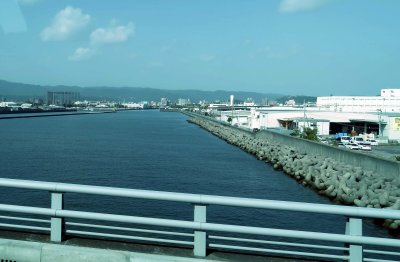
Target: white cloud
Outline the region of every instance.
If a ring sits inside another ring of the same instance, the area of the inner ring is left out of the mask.
[[[125,26],[116,26],[114,21],[108,28],[99,28],[93,31],[90,35],[90,40],[91,44],[96,45],[109,44],[114,43],[118,43],[126,41],[130,36],[133,36],[134,32],[134,26],[132,22],[130,22]]]
[[[68,60],[75,61],[79,61],[88,59],[94,55],[96,51],[90,48],[86,48],[80,47],[75,50],[75,51],[72,55],[68,57]]]
[[[60,40],[64,40],[70,37],[85,27],[89,23],[91,18],[90,15],[82,13],[81,9],[72,7],[68,5],[66,8],[58,12],[53,21],[51,25],[45,28],[41,33],[41,37],[43,41]]]
[[[129,23],[125,26],[118,26],[116,20],[111,20],[109,28],[98,28],[90,34],[90,47],[86,48],[82,47],[76,49],[74,53],[68,57],[68,60],[75,61],[79,61],[88,59],[95,55],[96,55],[97,51],[102,49],[105,44],[110,44],[123,42],[127,40],[131,36],[134,34],[134,26],[132,22]],[[160,66],[159,64],[155,66]]]
[[[292,13],[305,11],[309,11],[317,9],[326,4],[330,0],[282,0],[279,7],[279,11],[283,13]]]

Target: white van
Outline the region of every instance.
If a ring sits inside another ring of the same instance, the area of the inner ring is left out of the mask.
[[[378,145],[378,141],[374,139],[367,139],[366,142],[368,142],[372,145],[370,146],[377,146]]]
[[[351,140],[352,143],[359,144],[364,142],[364,139],[362,137],[356,136],[357,137],[352,137]]]

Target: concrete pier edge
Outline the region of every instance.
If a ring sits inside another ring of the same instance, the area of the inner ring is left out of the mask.
[[[311,188],[323,195],[340,204],[374,208],[384,208],[400,210],[400,186],[399,163],[389,160],[361,154],[306,140],[267,131],[262,131],[255,133],[241,129],[205,116],[191,113],[185,113],[191,117],[188,121],[201,127],[229,143],[236,146],[249,153],[254,155],[260,160],[272,165],[275,169],[280,170],[297,180],[302,184]],[[394,233],[400,233],[400,220],[394,220],[386,219],[383,225],[388,228]]]

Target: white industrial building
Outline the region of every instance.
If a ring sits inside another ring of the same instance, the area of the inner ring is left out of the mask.
[[[227,111],[218,111],[218,113],[214,113],[216,118],[221,121],[225,122],[229,122],[230,124],[235,126],[248,128],[252,128],[251,126],[252,116],[250,111],[244,110],[231,110]]]
[[[245,110],[214,111],[213,114],[216,119],[226,122],[228,122],[232,125],[253,130],[256,129],[293,129],[306,127],[317,128],[318,134],[322,136],[331,135],[338,133],[350,133],[354,130],[358,134],[364,134],[374,136],[378,135],[382,141],[388,140],[400,142],[400,113],[388,113],[376,112],[372,113],[342,112],[322,111],[315,108],[306,108],[306,110],[300,108],[278,107],[272,107],[270,108],[264,108]]]
[[[253,128],[265,129],[272,128],[276,128],[295,129],[297,128],[302,129],[305,127],[313,128],[317,128],[319,135],[329,135],[330,129],[330,121],[327,115],[321,112],[311,111],[306,111],[298,109],[292,108],[292,110],[288,110],[288,109],[280,111],[275,109],[276,110],[260,110],[259,115],[255,117],[255,121],[253,121]]]
[[[210,105],[208,113],[212,116],[221,121],[230,123],[232,125],[252,130],[257,129],[266,129],[277,128],[290,130],[308,128],[316,128],[319,135],[323,136],[332,135],[339,133],[352,133],[368,135],[371,137],[379,136],[380,141],[395,141],[400,142],[400,89],[382,89],[380,96],[339,96],[317,97],[317,107],[307,107],[303,108],[295,107],[261,107],[237,105],[233,105],[233,96],[231,96],[230,106],[224,104]]]
[[[327,110],[337,112],[400,112],[400,89],[381,89],[381,96],[331,96],[317,97],[317,107],[321,110]]]
[[[0,102],[0,107],[18,107],[18,105],[14,102]]]

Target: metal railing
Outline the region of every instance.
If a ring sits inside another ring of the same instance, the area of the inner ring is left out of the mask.
[[[397,261],[384,259],[366,258],[364,254],[381,254],[400,258],[400,253],[395,251],[400,250],[400,240],[387,238],[370,237],[362,235],[362,218],[400,219],[400,210],[366,208],[282,201],[192,194],[166,192],[71,184],[34,181],[9,179],[0,178],[0,186],[4,187],[47,191],[51,193],[51,208],[0,204],[0,212],[15,213],[44,216],[51,220],[1,215],[0,219],[15,221],[43,223],[50,224],[50,227],[44,227],[6,223],[0,223],[0,227],[24,230],[31,230],[49,232],[51,241],[58,242],[63,241],[64,235],[73,234],[114,238],[191,246],[195,256],[206,257],[208,248],[235,250],[241,250],[251,252],[264,252],[268,254],[276,254],[351,261]],[[302,212],[337,215],[342,215],[347,217],[345,234],[340,234],[245,226],[211,223],[207,222],[207,205],[213,205]],[[156,200],[191,203],[194,207],[194,217],[193,221],[122,215],[68,210],[64,209],[64,193],[74,193]],[[100,221],[184,229],[193,231],[193,233],[174,232],[150,229],[121,227],[83,223],[67,222],[64,219],[96,220]],[[308,240],[314,240],[341,243],[345,246],[335,246],[265,240],[263,239],[241,238],[236,236],[240,234]],[[166,235],[191,238],[189,241],[150,237],[135,236],[116,234],[117,231],[139,232],[149,234]],[[340,254],[323,253],[288,250],[287,247],[298,247],[339,251]],[[226,242],[254,244],[261,245],[279,245],[287,249],[277,249],[254,247],[226,244]],[[114,233],[103,233],[68,229],[74,226],[109,230]],[[392,247],[393,251],[387,251],[363,249],[363,245],[368,245]],[[211,232],[234,233],[235,236],[222,236],[210,235]],[[222,244],[214,241],[222,240]]]

